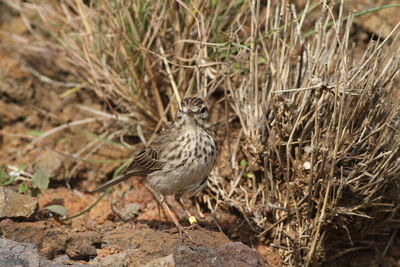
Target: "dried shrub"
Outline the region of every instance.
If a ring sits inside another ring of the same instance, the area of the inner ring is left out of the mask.
[[[270,29],[280,29],[269,34],[252,31],[251,40],[257,47],[251,47],[251,52],[239,54],[235,60],[246,63],[250,72],[238,73],[233,64],[227,74],[232,107],[239,119],[244,138],[240,145],[249,163],[246,172],[255,174],[244,176],[242,166],[234,164],[234,179],[215,176],[211,178],[211,188],[221,203],[237,208],[254,228],[260,231],[259,237],[267,235],[274,240],[270,244],[282,249],[286,263],[307,265],[328,259],[333,259],[348,252],[375,246],[374,240],[379,236],[391,236],[399,220],[400,158],[400,115],[399,100],[393,98],[393,83],[400,70],[399,49],[393,53],[388,53],[396,49],[391,42],[398,39],[398,26],[387,39],[372,41],[361,59],[352,58],[350,36],[352,16],[345,23],[340,16],[334,28],[327,30],[326,26],[330,16],[329,9],[323,10],[314,36],[305,40],[300,31],[302,18],[296,23],[297,14],[294,10],[285,9],[282,19],[271,22]],[[257,29],[258,15],[254,15],[252,29]],[[278,19],[279,8],[269,15]],[[262,58],[267,64],[258,64]]]

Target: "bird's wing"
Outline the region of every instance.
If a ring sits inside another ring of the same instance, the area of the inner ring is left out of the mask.
[[[161,169],[165,163],[160,157],[162,153],[172,141],[176,140],[177,135],[176,131],[171,128],[167,128],[169,129],[163,131],[158,134],[148,146],[148,147],[136,155],[131,163],[125,171],[126,174],[132,172],[136,173],[137,172],[146,172],[146,174],[156,171]]]
[[[123,174],[105,183],[94,189],[91,193],[102,191],[129,178],[133,176],[143,176],[154,171],[161,169],[163,164],[159,161],[159,152],[150,147],[145,149],[136,155],[130,164],[126,169]]]
[[[91,193],[102,191],[129,178],[133,176],[143,176],[153,172],[159,170],[164,166],[164,162],[160,160],[160,156],[161,152],[171,141],[176,139],[176,135],[170,128],[160,133],[151,143],[150,143],[148,147],[140,152],[135,156],[130,164],[126,169],[122,175],[115,178],[94,189]]]
[[[124,173],[127,174],[131,173],[133,175],[137,175],[136,173],[138,172],[147,174],[157,170],[160,170],[162,168],[163,164],[160,160],[160,152],[152,147],[147,148],[136,155],[131,163],[127,168]]]

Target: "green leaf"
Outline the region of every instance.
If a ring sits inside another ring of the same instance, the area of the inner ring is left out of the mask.
[[[255,178],[255,175],[251,173],[247,173],[246,176],[251,179]]]
[[[244,160],[242,160],[240,161],[240,165],[242,168],[246,168],[247,164],[248,163]]]
[[[0,178],[0,185],[5,186],[12,184],[16,179],[18,176],[19,175],[15,175],[11,176],[7,176],[3,178]]]
[[[18,192],[21,193],[25,193],[27,192],[29,188],[25,183],[20,183],[22,184],[19,184],[18,188]]]
[[[22,171],[23,170],[27,167],[28,163],[29,162],[25,162],[19,166],[18,171]]]
[[[7,165],[3,165],[2,169],[0,171],[0,185],[5,186],[9,185],[9,184],[13,183],[20,174],[26,167],[27,166],[27,162],[24,162],[18,169],[18,171],[13,171],[12,173],[14,174],[10,175],[6,174]]]
[[[217,4],[217,0],[212,0],[210,1],[211,5],[211,9],[215,9],[215,8]]]
[[[5,172],[7,167],[5,164],[1,166],[0,173],[0,180],[5,176]]]
[[[48,210],[49,210],[49,211],[57,214],[63,216],[67,217],[68,215],[68,211],[64,206],[60,205],[51,205],[44,208]]]
[[[33,176],[32,179],[32,185],[34,188],[38,188],[41,190],[48,188],[49,181],[50,175],[50,171],[47,165],[39,168]]]
[[[7,166],[6,165],[2,165],[1,169],[0,170],[0,185],[3,185],[8,182],[9,178],[6,174],[6,170]]]
[[[44,134],[42,133],[44,132],[38,131],[29,131],[28,134],[34,136],[38,137]]]

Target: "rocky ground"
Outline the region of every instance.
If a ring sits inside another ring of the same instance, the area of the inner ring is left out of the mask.
[[[188,230],[192,240],[185,236],[183,243],[180,235],[172,224],[165,221],[165,214],[161,214],[162,219],[161,230],[158,229],[157,214],[154,214],[153,209],[147,208],[145,202],[151,198],[151,192],[142,194],[142,198],[138,199],[141,193],[133,192],[126,198],[132,200],[133,194],[139,202],[125,203],[120,209],[112,207],[118,211],[113,211],[110,204],[105,200],[93,208],[90,212],[65,222],[42,208],[50,204],[63,201],[66,208],[72,210],[86,207],[91,200],[96,200],[94,196],[84,196],[79,193],[62,188],[46,190],[38,199],[16,193],[11,188],[0,188],[0,215],[3,219],[0,223],[0,230],[2,234],[0,241],[0,258],[8,260],[9,266],[15,266],[19,264],[26,266],[43,266],[54,266],[87,264],[95,266],[159,266],[219,266],[226,264],[230,266],[268,266],[267,259],[254,249],[240,242],[231,242],[226,235],[205,221],[200,221],[203,228],[199,226]],[[279,256],[270,253],[271,261],[279,260]],[[143,204],[147,212],[142,212]],[[26,261],[31,265],[23,265]],[[154,205],[151,200],[149,205]],[[145,193],[146,188],[142,187]]]

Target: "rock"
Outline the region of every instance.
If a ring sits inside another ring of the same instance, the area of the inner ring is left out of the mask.
[[[97,255],[97,257],[88,263],[97,266],[206,266],[266,266],[266,261],[258,252],[239,242],[232,243],[221,232],[215,232],[204,229],[189,230],[192,240],[185,238],[183,246],[179,233],[173,228],[167,231],[160,231],[149,229],[133,230],[125,227],[102,234],[88,229],[81,232],[71,231],[70,226],[61,224],[51,220],[35,222],[15,222],[10,219],[6,219],[0,222],[0,229],[2,236],[15,242],[34,243],[29,245],[24,244],[18,249],[25,253],[29,249],[32,253],[32,260],[39,258],[40,266],[56,267],[65,264],[76,264],[76,260],[88,261]],[[15,259],[8,255],[0,254],[0,259],[9,258],[13,265],[36,266],[19,262],[25,259],[20,257],[17,250]],[[42,255],[53,260],[41,259]],[[12,248],[14,245],[5,245]],[[61,257],[55,258],[60,255],[65,254]]]
[[[255,266],[266,266],[265,260],[254,250],[240,242],[232,242],[216,247],[210,246],[206,244],[198,246],[186,245],[178,247],[174,252],[174,260],[175,266],[239,266],[248,267]]]
[[[28,218],[35,212],[38,203],[37,198],[32,197],[14,192],[14,191],[6,187],[0,187],[0,218],[10,218],[23,217]]]
[[[45,222],[25,222],[19,223],[15,222],[10,219],[7,219],[0,222],[0,229],[3,237],[17,242],[26,243],[32,243],[39,247],[41,246],[42,241],[44,233],[45,226]]]
[[[139,230],[115,230],[105,234],[102,243],[102,247],[115,246],[119,246],[124,251],[128,249],[137,249],[136,253],[130,255],[129,262],[136,266],[141,266],[154,260],[163,258],[173,254],[175,248],[181,246],[181,241],[180,234],[176,232],[175,233],[171,233],[164,231],[158,231],[150,229],[143,229]],[[230,242],[222,233],[209,231],[202,229],[200,230],[193,230],[189,232],[196,243],[185,239],[185,243],[194,244],[207,244],[215,249],[215,247]],[[176,228],[172,228],[173,231]]]
[[[10,239],[17,242],[32,243],[38,247],[41,255],[50,258],[52,258],[57,255],[61,252],[65,250],[68,239],[68,232],[63,228],[56,228],[53,224],[46,222],[41,221],[37,222],[24,222],[18,223],[8,219],[0,222],[0,229],[3,237]]]
[[[23,69],[23,63],[19,60],[11,57],[4,52],[0,52],[0,94],[8,97],[12,102],[19,103],[25,103],[30,100],[35,92],[34,86],[32,85],[33,81],[33,77],[28,71]]]
[[[119,217],[120,216],[123,221],[130,221],[136,217],[137,217],[141,210],[141,208],[140,204],[133,202],[135,203],[129,203],[125,205],[122,209],[118,210],[114,207],[115,213],[117,213]]]
[[[175,266],[174,257],[173,259],[173,254],[171,254],[165,257],[158,258],[147,263],[144,267],[155,267],[159,266],[168,267],[173,267]]]
[[[4,124],[11,124],[11,123],[16,121],[21,118],[24,118],[26,110],[21,106],[17,104],[9,103],[5,102],[4,100],[0,99],[0,114],[2,115],[0,118],[0,125]]]
[[[119,230],[115,230],[108,232],[104,235],[102,243],[102,247],[115,246],[119,246],[123,250],[125,250],[139,247],[142,239],[142,235],[140,233],[143,231],[145,232],[145,235],[151,236],[151,234],[153,230],[148,229],[148,230],[135,230],[131,231]]]
[[[67,256],[69,255],[64,254],[60,254],[62,255],[59,255],[52,260],[52,262],[57,263],[62,263],[70,260],[71,259]]]
[[[52,261],[39,256],[37,246],[33,244],[29,243],[19,243],[8,239],[0,238],[0,262],[2,267],[13,267],[17,266],[38,267],[67,267],[90,266],[92,265],[68,264],[64,264],[59,260]],[[70,263],[68,258],[66,258],[66,262]]]
[[[188,231],[194,240],[185,239],[182,245],[179,233],[168,233],[164,231],[157,231],[150,229],[144,229],[140,230],[115,230],[105,234],[102,243],[103,247],[108,247],[118,246],[123,252],[102,258],[100,256],[90,263],[96,265],[107,266],[112,261],[118,262],[119,266],[124,266],[129,262],[128,266],[214,266],[267,266],[266,261],[261,254],[240,242],[230,242],[222,233],[209,231],[205,229],[195,230]],[[129,253],[123,253],[129,250]]]
[[[38,253],[37,248],[34,244],[26,243],[18,243],[8,239],[0,238],[0,252],[1,266],[5,267],[24,266],[34,267],[39,266],[39,257]]]
[[[231,242],[233,243],[224,244],[218,248],[217,257],[215,260],[216,266],[223,266],[222,263],[226,264],[226,266],[233,266],[231,265],[238,266],[265,266],[266,263],[261,255],[255,250],[247,246],[240,242]]]
[[[60,263],[45,259],[41,258],[40,261],[40,267],[84,267],[94,267],[94,265],[78,264],[71,264],[71,263],[67,261],[66,264],[64,264]]]
[[[52,227],[49,229],[46,227],[41,244],[40,251],[39,249],[40,254],[46,257],[51,259],[55,257],[61,253],[65,251],[69,237],[68,231],[64,228],[54,228]]]
[[[130,266],[129,263],[129,259],[136,253],[137,249],[129,249],[122,252],[104,257],[102,258],[98,257],[91,261],[90,260],[90,264],[93,264],[94,266],[105,267],[111,266],[116,267],[125,267]]]
[[[67,246],[66,250],[66,254],[72,259],[78,259],[89,260],[97,255],[96,247],[100,247],[102,237],[99,233],[92,231],[84,232],[71,233],[70,240]]]

